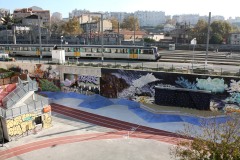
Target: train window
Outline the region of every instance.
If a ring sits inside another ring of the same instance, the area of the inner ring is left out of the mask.
[[[95,53],[97,52],[97,48],[92,48],[92,52]]]
[[[152,50],[145,49],[144,51],[143,49],[143,54],[151,54],[150,50],[151,51]]]
[[[111,49],[107,48],[105,48],[104,52],[107,53],[111,53]]]
[[[80,52],[84,52],[85,51],[84,48],[80,48]]]
[[[28,47],[23,47],[22,50],[24,51],[28,51]]]
[[[86,48],[86,52],[91,52],[91,48]]]
[[[118,53],[118,49],[115,49],[115,53]]]

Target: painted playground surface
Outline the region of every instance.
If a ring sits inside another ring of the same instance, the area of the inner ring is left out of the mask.
[[[173,113],[153,113],[141,108],[141,104],[137,102],[125,99],[109,99],[101,96],[97,94],[93,95],[86,95],[80,94],[73,92],[63,93],[65,92],[40,92],[49,97],[52,102],[81,110],[100,115],[124,121],[154,128],[168,131],[173,132],[177,132],[183,130],[185,125],[190,125],[196,129],[200,127],[203,122],[213,121],[219,123],[225,122],[228,118],[226,116],[208,117],[200,117],[196,116],[188,115]]]

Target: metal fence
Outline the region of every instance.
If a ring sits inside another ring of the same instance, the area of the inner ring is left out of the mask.
[[[130,61],[132,60],[120,61],[106,60],[102,61],[91,59],[90,60],[74,58],[70,58],[63,64],[51,61],[51,58],[46,59],[32,58],[24,59],[19,58],[17,61],[19,62],[26,63],[32,62],[45,64],[50,65],[60,65],[69,66],[90,67],[112,68],[121,69],[132,69],[137,70],[152,71],[173,72],[183,73],[194,74],[206,74],[210,75],[227,76],[240,76],[240,64],[222,65],[221,64],[217,65],[209,63],[207,66],[202,63],[195,62],[194,64],[190,62],[186,63],[161,62],[138,61]]]
[[[31,103],[14,108],[9,109],[5,109],[0,107],[0,116],[6,119],[12,118],[20,115],[25,114],[39,110],[43,109],[44,107],[45,106],[49,104],[49,102],[48,98],[43,97],[39,95],[37,95],[36,98],[38,100],[33,100]]]
[[[17,103],[17,101],[24,97],[29,91],[36,91],[38,89],[37,82],[35,81],[31,81],[27,83],[21,83],[10,93],[5,97],[2,99],[2,103],[5,108],[8,108]]]

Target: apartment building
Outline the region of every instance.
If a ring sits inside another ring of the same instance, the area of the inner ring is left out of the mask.
[[[129,16],[130,15],[132,14],[125,12],[108,12],[110,13],[105,13],[106,17],[106,18],[110,19],[115,18],[119,21],[118,22],[122,23],[124,19],[125,18]]]
[[[175,15],[171,18],[174,20],[178,23],[185,23],[189,25],[189,24],[193,25],[197,24],[197,23],[200,18],[201,17],[197,14],[185,14],[181,15]]]
[[[135,12],[134,12],[133,16],[137,18],[138,18],[139,22],[139,24],[141,27],[144,26],[155,26],[166,23],[165,12],[159,11],[137,11]]]

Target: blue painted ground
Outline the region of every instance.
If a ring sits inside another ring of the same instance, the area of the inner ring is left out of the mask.
[[[144,120],[150,123],[154,123],[175,122],[186,122],[195,125],[200,126],[204,123],[207,123],[213,121],[217,123],[222,123],[227,121],[227,117],[220,117],[208,118],[193,116],[186,115],[166,114],[155,114],[153,113],[140,108],[140,104],[137,102],[125,99],[109,99],[101,96],[97,94],[88,96],[86,95],[80,94],[73,92],[66,93],[62,92],[48,92],[44,91],[46,92],[39,92],[53,99],[71,98],[82,99],[83,101],[77,106],[93,109],[97,109],[108,106],[113,105],[121,105],[128,106],[128,109]]]

